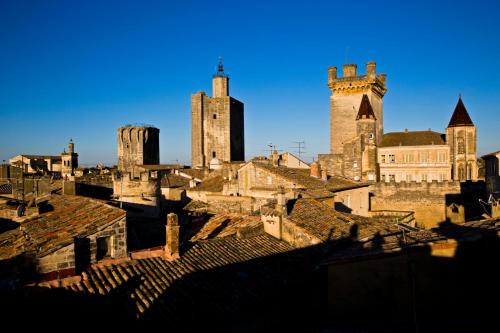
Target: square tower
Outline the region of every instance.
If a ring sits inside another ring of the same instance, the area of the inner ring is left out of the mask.
[[[343,77],[337,77],[337,67],[328,67],[328,85],[331,91],[330,104],[330,150],[331,154],[343,154],[343,145],[357,136],[356,119],[361,102],[364,95],[368,97],[371,106],[375,115],[376,137],[376,145],[379,144],[383,134],[383,108],[382,99],[386,92],[386,74],[376,74],[376,62],[368,62],[366,66],[366,75],[357,75],[357,64],[347,64],[343,65]]]
[[[460,96],[446,131],[446,142],[450,148],[451,174],[452,172],[451,178],[458,181],[477,180],[478,174],[476,151],[476,128],[469,115]]]
[[[229,96],[229,77],[224,73],[222,63],[219,64],[217,73],[213,77],[213,96],[209,97],[203,92],[194,93],[191,97],[192,137],[192,168],[198,168],[209,167],[211,160],[216,159],[221,162],[240,161],[244,161],[245,156],[244,149],[244,104],[241,102]]]

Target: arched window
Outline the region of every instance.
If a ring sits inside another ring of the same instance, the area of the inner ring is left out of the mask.
[[[465,148],[464,139],[463,137],[459,137],[457,140],[457,153],[460,154],[464,154],[465,152]]]
[[[460,164],[458,167],[458,179],[461,181],[465,180],[465,169],[463,164]]]

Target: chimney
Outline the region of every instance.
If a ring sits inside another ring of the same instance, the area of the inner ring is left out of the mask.
[[[310,170],[311,174],[311,177],[317,178],[321,178],[321,168],[318,162],[316,161],[314,161],[311,165]]]
[[[356,76],[356,72],[357,66],[356,64],[346,64],[344,65],[343,66],[343,76],[346,77],[354,77]]]
[[[196,181],[194,179],[190,179],[189,182],[189,187],[191,188],[196,187]]]
[[[328,69],[328,83],[331,84],[336,80],[337,76],[337,67],[333,66],[329,66]]]
[[[376,63],[374,62],[368,62],[366,65],[366,76],[371,80],[375,80],[376,78]]]
[[[327,180],[327,174],[326,170],[321,170],[321,179],[325,181]]]
[[[279,155],[277,151],[278,150],[274,150],[272,154],[272,164],[274,167],[278,167],[279,165]]]
[[[288,215],[287,214],[287,200],[285,195],[285,191],[283,187],[281,185],[280,187],[277,194],[277,201],[276,205],[275,210],[279,212],[284,216]]]
[[[178,216],[173,213],[169,213],[167,216],[166,232],[166,236],[165,257],[167,259],[174,260],[179,258],[179,229]]]

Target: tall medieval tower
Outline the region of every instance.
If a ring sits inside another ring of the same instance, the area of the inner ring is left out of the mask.
[[[229,96],[229,77],[224,73],[223,64],[219,61],[218,70],[213,76],[212,85],[212,97],[207,96],[204,92],[195,93],[191,97],[192,137],[192,168],[199,168],[208,167],[211,160],[216,159],[222,162],[239,161],[244,161],[245,156],[244,149],[244,104],[241,102]]]
[[[363,95],[366,95],[375,115],[376,137],[376,145],[380,144],[383,133],[383,108],[382,99],[386,92],[386,75],[382,74],[376,75],[376,62],[368,62],[366,65],[366,75],[357,75],[357,64],[347,64],[343,65],[343,77],[337,77],[337,67],[328,67],[328,85],[331,91],[330,104],[330,154],[343,154],[343,144],[357,136],[357,125],[356,120]]]
[[[61,160],[62,164],[61,169],[61,176],[65,179],[74,176],[74,172],[77,167],[78,169],[78,155],[74,150],[74,144],[72,139],[70,139],[70,141],[68,145],[68,152],[64,151],[61,155]]]
[[[446,141],[450,148],[450,159],[452,166],[452,179],[461,181],[470,180],[477,180],[478,175],[478,171],[476,155],[476,128],[471,119],[460,97],[449,123],[448,127],[446,129]]]
[[[140,176],[139,165],[154,165],[159,164],[159,129],[152,126],[128,125],[117,129],[118,159],[118,170],[121,172],[126,172],[131,173],[131,177],[135,178]]]

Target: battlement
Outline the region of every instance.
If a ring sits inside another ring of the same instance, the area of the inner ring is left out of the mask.
[[[360,90],[366,90],[370,88],[377,92],[382,97],[386,91],[386,74],[376,74],[376,62],[368,62],[366,65],[366,75],[357,75],[357,64],[343,64],[343,77],[337,77],[337,67],[333,66],[328,67],[328,85],[332,92],[344,92],[353,91],[357,92]]]

